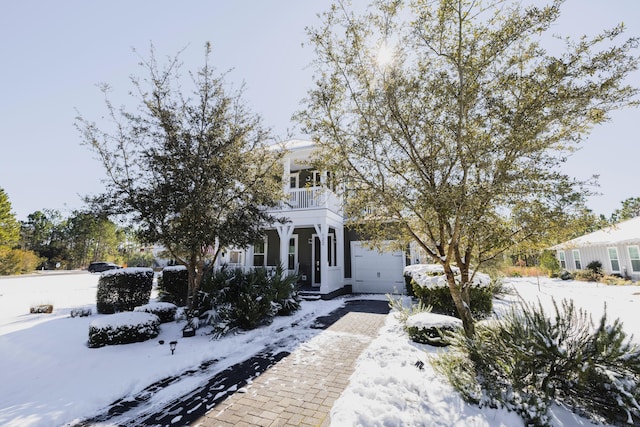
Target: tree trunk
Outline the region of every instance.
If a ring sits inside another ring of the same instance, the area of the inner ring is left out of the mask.
[[[445,266],[445,272],[450,291],[459,316],[462,320],[465,333],[467,337],[472,338],[475,333],[474,320],[470,308],[468,294],[468,289],[467,292],[466,302],[463,296],[462,286],[459,286],[456,282],[454,273],[449,266]]]

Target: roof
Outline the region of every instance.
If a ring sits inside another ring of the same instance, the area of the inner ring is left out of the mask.
[[[565,249],[590,246],[603,246],[636,243],[640,243],[640,217],[636,217],[625,221],[602,229],[559,244],[552,247],[552,249]]]
[[[311,140],[295,139],[290,139],[280,143],[274,144],[270,147],[274,150],[278,150],[283,149],[287,151],[296,151],[308,149],[311,149],[315,147],[315,142]]]

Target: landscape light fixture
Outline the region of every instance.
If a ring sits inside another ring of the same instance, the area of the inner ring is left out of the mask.
[[[171,341],[169,344],[171,352],[172,356],[173,355],[177,344],[177,341]]]

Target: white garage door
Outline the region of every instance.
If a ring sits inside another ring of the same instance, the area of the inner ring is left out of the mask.
[[[404,259],[404,255],[401,251],[393,252],[387,251],[381,253],[374,249],[369,249],[360,242],[351,242],[351,255],[353,284],[352,291],[355,293],[381,293],[404,292],[405,288],[403,276]]]

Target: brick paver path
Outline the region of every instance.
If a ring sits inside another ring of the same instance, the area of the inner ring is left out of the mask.
[[[332,405],[346,387],[355,368],[355,363],[360,354],[378,334],[379,329],[383,326],[386,315],[366,312],[348,312],[331,326],[304,344],[253,381],[246,389],[234,394],[219,404],[192,425],[201,427],[238,426],[329,426]]]

